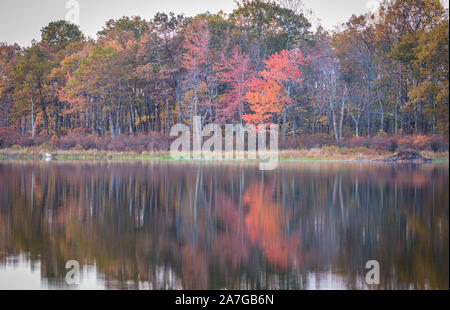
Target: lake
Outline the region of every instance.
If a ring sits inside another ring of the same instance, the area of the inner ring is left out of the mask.
[[[152,161],[144,162],[90,161],[38,161],[2,160],[0,164],[0,289],[231,289],[449,289],[449,163],[418,164],[401,164],[334,162],[309,162],[281,163],[275,171],[260,171],[258,165],[249,163],[225,163],[211,164]],[[380,264],[380,285],[369,285],[365,283],[366,262],[374,259]],[[77,261],[81,269],[79,285],[68,285],[66,263],[71,260]]]

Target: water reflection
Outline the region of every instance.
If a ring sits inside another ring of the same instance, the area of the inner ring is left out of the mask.
[[[127,289],[256,289],[365,288],[365,263],[374,258],[381,264],[381,289],[449,289],[449,223],[448,164],[408,165],[337,163],[287,163],[270,172],[259,171],[257,165],[217,165],[154,163],[59,162],[2,161],[0,167],[0,286],[4,288],[28,272],[29,277],[39,269],[40,281],[38,287],[65,288],[66,260],[77,260],[85,267],[84,288],[97,287]],[[36,282],[26,281],[25,286]]]

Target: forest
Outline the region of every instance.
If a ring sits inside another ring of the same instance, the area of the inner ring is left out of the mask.
[[[312,26],[312,22],[298,0],[240,0],[231,14],[205,12],[194,17],[162,13],[147,21],[137,16],[108,20],[95,39],[86,37],[78,26],[63,20],[51,22],[41,29],[41,39],[24,48],[16,44],[0,43],[0,148],[25,147],[44,145],[59,149],[71,148],[145,151],[168,149],[170,127],[178,123],[192,125],[192,116],[201,116],[204,123],[280,124],[280,145],[285,148],[296,149],[326,145],[377,148],[393,151],[401,147],[447,151],[449,122],[449,12],[439,0],[384,0],[377,11],[358,16],[353,15],[348,21],[331,31]]]

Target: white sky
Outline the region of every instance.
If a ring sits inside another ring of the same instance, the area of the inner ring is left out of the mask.
[[[236,7],[235,0],[77,0],[80,6],[80,26],[84,33],[92,37],[99,31],[107,20],[124,16],[138,15],[146,19],[150,19],[158,12],[167,12],[183,13],[187,16],[191,16],[208,11],[215,13],[222,10],[226,13],[230,13]],[[51,21],[64,19],[69,10],[65,8],[66,0],[41,0],[37,1],[23,0],[0,0],[0,42],[17,43],[23,46],[29,46],[32,39],[40,40],[40,29]],[[339,24],[344,22],[353,14],[361,14],[372,8],[376,7],[379,0],[303,0],[304,6],[312,11],[315,16],[325,28],[330,29]],[[447,7],[449,0],[444,0]]]

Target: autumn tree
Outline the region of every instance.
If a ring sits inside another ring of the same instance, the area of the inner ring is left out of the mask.
[[[31,47],[25,50],[23,56],[19,57],[16,64],[13,68],[12,76],[15,84],[14,93],[14,112],[16,119],[24,115],[29,115],[31,119],[31,127],[33,139],[35,136],[35,122],[40,123],[42,119],[45,133],[49,134],[49,125],[48,106],[50,101],[52,100],[50,90],[48,77],[51,70],[51,60],[52,54],[49,46],[41,43],[34,43]]]
[[[74,97],[79,97],[84,101],[88,114],[88,124],[93,131],[97,132],[102,136],[106,134],[106,129],[109,128],[109,132],[112,138],[119,135],[121,130],[120,125],[119,111],[123,106],[122,99],[130,99],[121,97],[126,93],[129,88],[132,70],[129,69],[129,64],[123,64],[119,56],[119,52],[114,46],[106,46],[96,45],[90,50],[89,54],[82,59],[78,68],[74,71],[73,76],[67,84],[65,92]]]
[[[186,71],[186,87],[193,91],[193,115],[197,117],[199,110],[200,96],[199,92],[202,81],[206,79],[209,62],[210,50],[209,46],[210,36],[207,24],[201,20],[194,20],[186,30],[184,45],[185,52],[183,54],[183,67]]]
[[[153,103],[160,103],[160,106],[165,108],[166,120],[165,129],[168,133],[171,122],[171,111],[178,108],[178,122],[183,123],[182,92],[182,75],[183,71],[182,62],[182,45],[183,41],[182,30],[185,25],[186,21],[185,17],[181,15],[158,13],[151,22],[149,28],[143,35],[141,40],[138,54],[139,60],[138,72],[143,76],[146,82],[143,87],[146,98],[147,111],[154,110],[150,108],[149,99]],[[151,115],[145,115],[146,120],[150,120]],[[156,84],[161,86],[158,88],[153,87]]]
[[[4,126],[7,127],[11,125],[10,115],[11,110],[13,106],[14,83],[12,79],[12,75],[13,69],[21,52],[21,48],[17,44],[11,45],[4,43],[0,43],[0,126]]]
[[[245,104],[245,97],[253,74],[253,70],[251,66],[250,57],[244,53],[236,46],[232,51],[230,57],[222,56],[222,62],[218,64],[218,78],[220,82],[229,84],[227,90],[221,98],[222,106],[219,113],[221,119],[228,120],[226,119],[236,120],[242,123],[243,119],[243,115],[246,109]]]
[[[382,56],[391,59],[391,69],[385,73],[391,75],[391,82],[388,87],[395,92],[394,123],[394,132],[410,130],[411,126],[417,133],[419,120],[418,116],[423,109],[421,101],[417,102],[419,105],[404,105],[409,101],[408,94],[411,87],[418,82],[415,76],[414,64],[415,58],[414,51],[419,41],[420,33],[438,23],[447,13],[439,0],[386,0],[381,3],[379,14],[379,21],[377,24],[378,32],[376,36],[380,50],[384,52]]]
[[[326,123],[334,134],[335,140],[338,141],[342,136],[342,126],[346,104],[345,97],[345,86],[341,82],[341,74],[338,62],[332,42],[332,37],[328,32],[321,28],[319,28],[314,35],[315,39],[313,47],[308,49],[308,54],[310,58],[309,66],[307,68],[304,80],[306,87],[305,91],[312,100],[314,111],[310,117],[314,127],[317,122]]]
[[[346,29],[336,35],[334,39],[334,46],[336,50],[336,55],[340,63],[340,69],[345,80],[346,86],[350,91],[348,99],[348,111],[354,124],[355,131],[355,135],[359,136],[361,123],[364,117],[367,121],[367,136],[370,137],[371,117],[371,113],[370,109],[373,103],[375,97],[373,94],[374,85],[376,81],[377,74],[375,70],[375,45],[373,39],[373,27],[371,17],[367,15],[353,16],[346,24]]]
[[[72,43],[77,42],[84,40],[84,36],[78,26],[64,20],[60,20],[58,21],[49,23],[49,24],[41,29],[42,42],[47,44],[51,47],[58,51],[65,49],[68,45]]]
[[[243,0],[238,3],[238,8],[230,14],[230,19],[237,28],[240,33],[238,34],[248,47],[253,46],[261,59],[266,59],[269,55],[279,52],[284,49],[290,49],[302,46],[309,40],[311,25],[300,10],[294,10],[294,7],[270,1],[262,0]]]
[[[300,83],[302,74],[301,67],[305,65],[305,59],[299,49],[290,51],[284,50],[271,56],[265,62],[265,69],[259,73],[259,77],[254,77],[251,83],[249,92],[247,94],[247,100],[250,104],[250,108],[253,113],[244,115],[244,119],[248,122],[253,123],[265,122],[272,118],[274,114],[282,113],[282,123],[283,127],[282,140],[284,145],[286,140],[287,122],[287,117],[288,105],[292,103],[291,94],[291,89],[294,83]]]
[[[449,108],[449,71],[449,20],[445,20],[430,29],[425,29],[420,33],[417,47],[413,50],[415,58],[413,64],[414,68],[417,73],[418,82],[410,88],[409,96],[410,100],[404,104],[408,107],[409,105],[423,106],[424,112],[426,116],[431,122],[432,132],[448,133],[449,119],[448,120]]]

